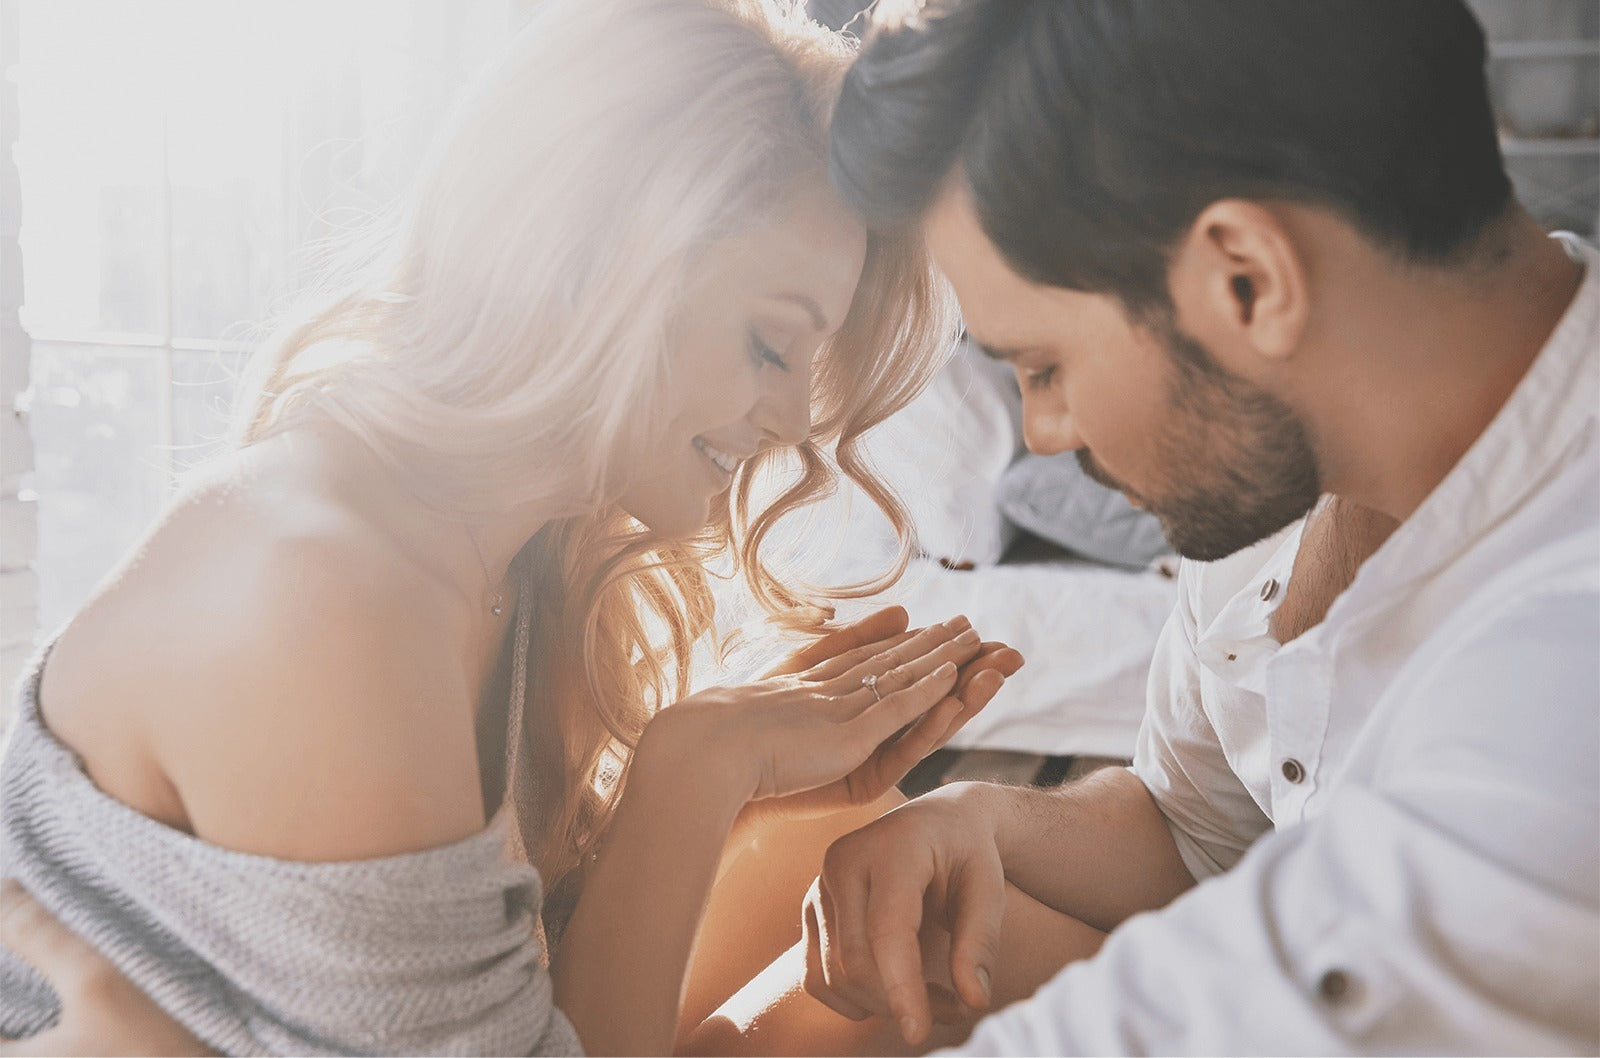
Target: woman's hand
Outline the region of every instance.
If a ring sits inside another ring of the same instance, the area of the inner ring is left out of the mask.
[[[61,1003],[61,1013],[56,1025],[39,1034],[18,1041],[0,1042],[0,1055],[201,1055],[211,1053],[126,978],[98,952],[65,927],[15,881],[7,880],[0,884],[0,943],[35,968],[48,981]]]
[[[929,754],[943,747],[967,722],[987,705],[1009,677],[1023,667],[1023,655],[1003,643],[983,641],[974,656],[960,664],[954,689],[919,721],[878,746],[862,765],[846,777],[816,789],[751,803],[746,815],[802,817],[825,814],[875,802]],[[903,607],[888,607],[832,632],[792,655],[768,676],[786,674],[822,679],[858,668],[864,662],[906,642],[917,632],[905,630],[909,619]],[[961,627],[966,619],[957,617],[946,625]]]
[[[752,810],[760,813],[819,814],[874,802],[926,755],[939,747],[992,698],[1009,674],[1021,666],[1021,654],[999,643],[984,644],[963,616],[913,632],[905,631],[906,613],[896,606],[835,632],[799,652],[766,679],[748,686],[713,688],[678,703],[651,723],[675,729],[680,745],[701,757],[700,767],[735,768],[752,792]],[[875,687],[863,682],[875,676]]]

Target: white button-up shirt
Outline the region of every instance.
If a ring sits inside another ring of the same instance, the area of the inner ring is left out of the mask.
[[[1595,1053],[1600,1050],[1600,458],[1600,253],[1569,238],[1567,250],[1587,267],[1579,293],[1515,392],[1459,463],[1369,560],[1319,625],[1281,648],[1267,631],[1300,540],[1300,525],[1220,563],[1184,565],[1179,604],[1159,644],[1135,767],[1168,819],[1184,860],[1201,884],[1164,910],[1135,916],[1114,932],[1096,958],[1070,966],[1028,999],[982,1022],[963,1050],[975,1054],[1472,1052]]]

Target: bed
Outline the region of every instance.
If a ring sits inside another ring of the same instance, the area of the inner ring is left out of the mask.
[[[1146,675],[1159,632],[1174,604],[1176,564],[1154,520],[1083,476],[1071,454],[1044,458],[1023,452],[1020,393],[1010,370],[962,343],[924,395],[869,436],[869,451],[877,471],[909,506],[920,555],[896,585],[872,599],[841,606],[841,617],[891,603],[906,605],[915,626],[964,612],[986,638],[1006,641],[1026,655],[1027,665],[951,743],[956,749],[1005,751],[1042,757],[1130,758],[1143,706]],[[780,524],[776,546],[818,582],[844,583],[880,573],[893,559],[897,541],[888,522],[860,491],[848,485],[832,498]]]

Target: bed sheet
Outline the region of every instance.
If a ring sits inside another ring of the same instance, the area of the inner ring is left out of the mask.
[[[1157,570],[1127,572],[1073,559],[1010,562],[966,571],[948,569],[929,559],[916,559],[900,582],[879,596],[841,610],[841,617],[896,602],[906,606],[914,626],[965,613],[986,638],[1005,641],[1021,650],[1028,661],[989,706],[952,739],[952,747],[998,749],[1037,754],[1131,757],[1144,703],[1147,674],[1159,632],[1175,604],[1176,582]]]

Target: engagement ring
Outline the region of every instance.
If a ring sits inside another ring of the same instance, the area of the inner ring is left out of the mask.
[[[861,684],[873,692],[875,700],[881,701],[882,697],[877,688],[878,678],[877,674],[869,674],[862,677]]]

